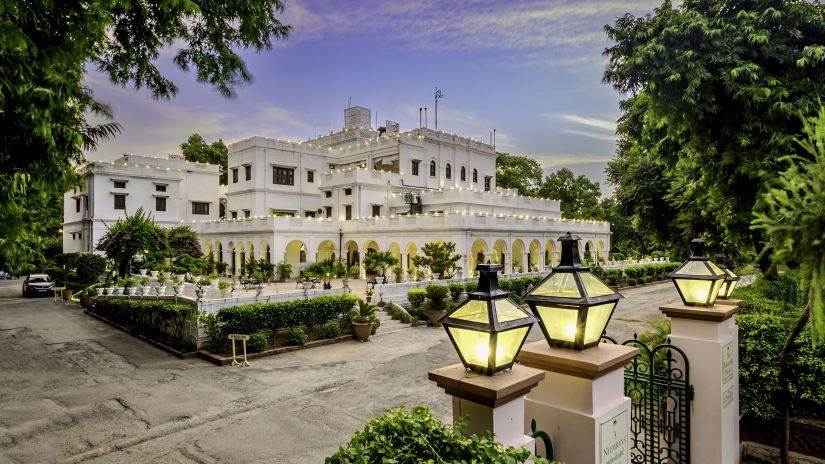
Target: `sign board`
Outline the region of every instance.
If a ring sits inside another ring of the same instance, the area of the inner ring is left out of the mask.
[[[600,452],[599,464],[612,464],[629,463],[628,441],[629,439],[628,416],[629,410],[625,410],[600,425],[600,444],[599,448]]]
[[[733,342],[729,342],[729,343],[723,346],[722,353],[722,382],[723,384],[733,379],[734,375],[734,355]]]
[[[227,339],[234,340],[249,340],[250,336],[249,335],[239,334],[229,334]]]
[[[732,402],[734,394],[733,393],[733,386],[729,386],[723,393],[722,400],[722,405],[723,409],[725,407]]]

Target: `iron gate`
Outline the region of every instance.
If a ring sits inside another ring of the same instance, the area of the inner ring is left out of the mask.
[[[690,404],[693,399],[693,388],[689,380],[689,362],[684,352],[669,342],[650,348],[634,335],[633,339],[621,343],[640,348],[640,353],[626,365],[624,377],[625,395],[631,399],[631,419],[630,428],[631,464],[690,464]],[[615,340],[605,335],[602,340],[616,344]]]

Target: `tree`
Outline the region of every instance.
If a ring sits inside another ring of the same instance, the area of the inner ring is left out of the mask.
[[[195,162],[208,163],[217,165],[221,168],[220,181],[220,185],[227,185],[228,181],[228,149],[221,139],[218,140],[208,145],[200,135],[196,133],[189,136],[186,142],[180,145],[183,154],[186,160]]]
[[[156,225],[150,214],[145,212],[141,206],[132,216],[127,214],[125,218],[118,218],[116,222],[110,226],[106,224],[107,232],[97,243],[97,249],[103,252],[107,257],[115,262],[120,275],[127,275],[132,258],[137,255],[150,251],[159,251],[166,248],[166,229]]]
[[[802,153],[781,158],[777,161],[790,165],[780,173],[762,198],[765,206],[764,212],[756,212],[753,221],[753,227],[764,232],[768,244],[763,252],[776,264],[798,265],[806,278],[810,278],[810,288],[807,304],[788,337],[779,358],[780,383],[782,387],[782,405],[784,428],[780,453],[782,463],[787,464],[788,458],[790,419],[790,389],[787,363],[794,341],[810,320],[812,341],[817,345],[825,341],[825,212],[822,207],[825,203],[825,107],[820,107],[818,115],[803,120],[803,132],[806,137],[796,142],[802,149]]]
[[[562,216],[569,219],[594,218],[599,212],[598,208],[600,192],[599,183],[590,181],[585,175],[576,176],[567,168],[562,168],[556,172],[548,175],[538,190],[538,196],[560,200],[561,204]]]
[[[323,282],[324,289],[331,289],[331,279],[338,277],[343,276],[346,271],[346,267],[340,259],[327,258],[313,263],[308,266],[305,271],[306,272],[319,277]]]
[[[203,254],[197,235],[190,227],[185,225],[169,229],[167,235],[167,243],[169,252],[173,259],[183,255],[188,255],[194,258],[201,258]]]
[[[666,201],[668,208],[660,211],[673,216],[666,228],[660,224],[653,235],[662,246],[687,243],[688,238],[702,233],[725,247],[762,248],[762,229],[750,229],[751,215],[760,207],[755,199],[765,192],[779,158],[793,150],[791,140],[802,128],[797,114],[811,115],[825,87],[825,5],[787,0],[686,0],[682,8],[675,8],[667,0],[650,16],[638,19],[628,14],[604,29],[615,44],[604,52],[610,61],[602,79],[630,97],[622,103],[623,117],[618,129],[621,141],[616,162],[629,164],[618,170],[661,167],[661,172],[644,189],[667,187]],[[617,199],[636,202],[625,207],[638,215],[638,223],[649,218],[639,199],[632,198],[633,182],[649,183],[647,178],[628,175],[614,177],[620,191],[626,186],[628,195]],[[765,269],[769,261],[763,253],[760,265]]]
[[[496,165],[496,186],[502,188],[517,189],[520,195],[529,196],[536,196],[538,189],[542,182],[543,172],[541,166],[537,160],[523,156],[512,155],[505,153],[501,153],[497,152]]]
[[[364,266],[367,271],[374,272],[378,275],[382,276],[386,276],[386,268],[397,265],[400,261],[389,251],[384,252],[378,252],[366,255],[364,259]]]
[[[449,278],[454,270],[458,269],[457,262],[461,259],[461,255],[455,254],[455,242],[444,242],[439,241],[427,243],[422,247],[423,256],[414,256],[412,260],[415,267],[428,266],[433,274],[438,274],[443,278]]]
[[[112,83],[149,89],[154,97],[168,99],[176,93],[178,87],[160,73],[155,64],[161,50],[174,42],[179,48],[172,61],[183,70],[195,69],[197,81],[209,83],[225,96],[231,96],[233,85],[251,79],[244,63],[233,49],[251,47],[258,50],[271,48],[272,40],[286,38],[291,30],[274,17],[283,10],[282,0],[250,0],[158,2],[104,2],[85,0],[67,2],[7,0],[0,9],[0,122],[0,213],[4,220],[0,242],[0,259],[12,265],[38,260],[43,245],[37,236],[39,226],[27,217],[26,205],[57,197],[79,183],[74,167],[84,162],[82,151],[95,148],[100,141],[115,136],[120,130],[114,121],[94,126],[87,121],[88,114],[111,118],[109,107],[95,100],[83,81],[88,65],[107,73]]]
[[[89,284],[96,283],[99,277],[106,269],[107,260],[104,257],[93,253],[79,253],[76,259],[76,269],[78,281],[83,284]]]

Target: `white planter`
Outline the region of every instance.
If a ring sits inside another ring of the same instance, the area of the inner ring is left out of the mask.
[[[116,296],[119,295],[123,295],[124,289],[124,287],[118,286],[114,287],[113,288],[113,292],[112,294]]]
[[[104,295],[113,295],[113,287],[108,287],[103,289],[104,291]]]
[[[433,273],[432,276],[433,280],[439,280],[440,278],[440,274],[438,273]]]
[[[184,285],[182,284],[178,284],[173,287],[175,294],[175,296],[181,296],[183,291]]]
[[[177,276],[178,280],[183,281],[185,280],[186,276],[185,274],[178,274]]]
[[[196,295],[199,300],[202,300],[204,297],[206,293],[207,289],[199,286],[198,286],[195,291]]]
[[[152,287],[149,285],[145,285],[143,288],[143,295],[146,296],[150,296],[152,293]]]
[[[159,285],[161,286],[155,287],[156,294],[159,296],[160,296],[164,295],[166,288],[166,286],[164,285]]]
[[[156,280],[159,273],[159,271],[155,270],[151,271],[150,270],[150,275],[153,280]]]
[[[238,290],[238,283],[234,281],[231,284],[231,290],[234,292]]]
[[[385,276],[376,276],[376,282],[379,284],[384,284],[385,280]]]
[[[209,282],[211,283],[211,288],[216,289],[218,288],[218,284],[220,281],[220,279],[213,279]]]
[[[96,290],[96,296],[103,296],[103,293],[105,289],[101,287],[97,287],[95,290]]]
[[[131,286],[126,288],[128,293],[128,295],[132,296],[136,294],[137,290],[137,287],[133,286]]]
[[[262,295],[264,290],[264,285],[262,284],[260,284],[256,286],[256,295],[258,296]]]
[[[139,270],[141,277],[145,277],[148,271],[148,269],[141,269]]]

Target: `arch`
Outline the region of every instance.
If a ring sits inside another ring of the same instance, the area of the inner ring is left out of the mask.
[[[235,274],[236,266],[236,262],[235,247],[234,243],[230,241],[228,245],[228,250],[230,257],[228,264],[228,272],[231,274]]]
[[[505,253],[507,253],[508,248],[506,242],[501,239],[497,239],[493,246],[493,252],[491,258],[491,263],[499,264],[506,269],[506,260]]]
[[[478,173],[477,169],[473,169],[472,176],[472,181],[473,183],[477,183],[478,181]]]
[[[472,243],[470,255],[470,268],[466,273],[475,272],[476,265],[485,263],[488,258],[489,260],[489,253],[487,243],[484,239],[479,238]]]
[[[436,177],[436,162],[433,160],[430,161],[429,169],[429,173],[430,177]]]
[[[605,251],[604,242],[600,239],[597,243],[597,255],[599,260],[606,260],[606,255]]]
[[[545,251],[544,264],[545,267],[551,267],[555,266],[557,261],[556,248],[555,242],[551,239],[552,240],[547,240],[545,247]]]
[[[293,266],[293,273],[299,274],[306,265],[306,246],[301,240],[292,240],[287,245],[284,252],[284,262]]]
[[[417,252],[418,248],[414,243],[410,242],[405,246],[405,250],[407,254],[407,268],[411,270],[414,266],[412,261],[413,257],[417,256]]]
[[[591,263],[594,258],[593,254],[595,250],[593,244],[591,240],[587,240],[584,246],[584,255],[582,256],[582,260],[586,260],[589,256]]]
[[[526,264],[524,261],[524,257],[525,247],[524,243],[521,239],[517,239],[513,241],[512,248],[512,254],[513,272],[518,272],[516,268],[520,268],[523,273],[526,269]]]
[[[222,262],[224,261],[223,252],[223,246],[221,242],[216,242],[217,246],[216,252],[217,256],[217,260],[215,261]]]
[[[239,242],[236,246],[234,255],[238,258],[235,260],[234,271],[236,274],[240,274],[242,271],[243,265],[246,261],[245,247],[243,242]]]
[[[530,242],[529,251],[529,265],[531,269],[539,270],[542,269],[542,265],[541,261],[542,257],[541,248],[540,242],[536,239],[534,239]]]
[[[206,241],[203,247],[204,253],[204,257],[208,258],[212,253],[213,251],[213,246],[211,241]]]
[[[345,243],[344,248],[345,249],[347,266],[350,267],[354,265],[360,265],[360,251],[356,242],[350,240]]]
[[[379,251],[380,249],[377,243],[373,240],[369,240],[364,243],[363,249],[366,255],[375,253]]]
[[[260,257],[271,263],[272,262],[271,249],[270,245],[266,240],[262,240],[259,245],[259,253]]]
[[[452,177],[452,171],[451,164],[449,163],[447,163],[445,169],[445,175],[446,179],[451,179]]]
[[[315,261],[319,261],[332,258],[335,259],[336,251],[335,244],[329,240],[325,240],[318,244]]]
[[[251,259],[249,258],[255,259],[254,248],[254,246],[252,242],[248,242],[246,247],[247,251],[247,260]]]
[[[390,244],[388,249],[395,258],[398,259],[399,264],[398,264],[400,267],[401,263],[401,249],[399,244],[395,242],[390,243]]]
[[[461,182],[465,182],[466,180],[466,170],[465,166],[461,166],[460,171],[460,180]]]

